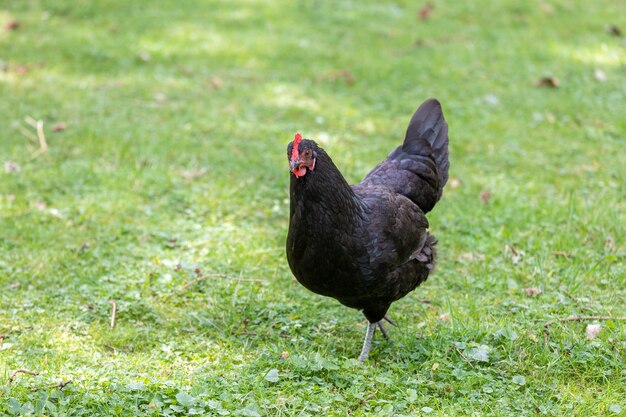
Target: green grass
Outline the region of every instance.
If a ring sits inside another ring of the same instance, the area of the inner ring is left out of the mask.
[[[428,21],[418,19],[419,2],[162,1],[158,2],[5,0],[0,5],[0,24],[16,19],[21,26],[0,33],[0,193],[0,415],[395,415],[531,415],[622,416],[626,409],[626,322],[606,320],[597,339],[586,339],[584,322],[555,323],[545,343],[542,324],[572,315],[626,316],[626,195],[625,42],[605,30],[611,23],[626,32],[622,1],[437,1]],[[350,182],[358,181],[400,141],[413,110],[427,97],[440,98],[450,127],[451,179],[443,198],[429,218],[441,246],[437,271],[421,288],[392,306],[394,344],[376,337],[369,363],[356,363],[365,327],[361,314],[306,291],[291,276],[284,254],[288,207],[288,174],[285,147],[296,131],[321,142]],[[33,160],[37,135],[24,118],[42,120],[49,150]],[[559,78],[559,88],[536,88],[534,81],[546,75]],[[110,329],[111,299],[117,303],[116,326]],[[39,375],[17,374],[10,384],[10,374],[23,367]],[[544,292],[531,298],[523,289],[537,287]],[[68,128],[54,132],[52,126],[62,121]],[[228,274],[201,280],[202,274]],[[604,82],[593,74],[603,70]]]

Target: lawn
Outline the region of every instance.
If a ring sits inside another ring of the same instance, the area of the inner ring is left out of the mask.
[[[514,416],[524,415],[617,416],[626,414],[626,127],[625,16],[623,1],[450,1],[425,2],[395,1],[246,1],[2,0],[0,8],[0,415],[70,416],[189,415],[277,416],[297,415]],[[450,128],[451,179],[429,220],[440,245],[437,270],[423,286],[391,307],[393,343],[376,336],[369,362],[357,363],[366,323],[361,314],[307,291],[293,279],[283,253],[288,221],[288,167],[285,147],[296,131],[321,143],[350,182],[357,182],[400,141],[414,108],[431,96],[441,100]],[[601,325],[595,338],[585,330]],[[571,316],[585,318],[578,321],[557,321]]]

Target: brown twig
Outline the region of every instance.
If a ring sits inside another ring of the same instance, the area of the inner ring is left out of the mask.
[[[24,373],[30,375],[36,376],[40,374],[39,373],[35,371],[31,371],[26,369],[21,369],[23,368],[13,371],[10,375],[9,380],[9,384],[13,382],[18,373]]]
[[[121,352],[128,353],[128,350],[124,347],[116,347],[112,345],[108,344],[103,344],[102,346],[107,349],[113,352],[113,354],[118,354],[116,353]]]
[[[61,381],[58,383],[50,386],[46,389],[54,389],[63,390],[68,384],[72,382],[71,378],[70,380],[65,381]],[[31,392],[36,392],[43,388],[41,387],[35,387],[31,389]]]
[[[66,381],[61,381],[53,387],[59,390],[63,390],[65,387],[66,386],[72,382],[72,380],[70,379]]]
[[[186,289],[199,282],[208,278],[220,278],[229,279],[233,281],[250,282],[263,282],[262,280],[254,278],[238,278],[231,275],[225,274],[203,274],[197,278],[192,281],[190,281],[184,285],[183,284],[183,289]]]
[[[577,303],[579,303],[579,299],[578,298],[568,291],[564,289],[560,289],[559,291],[561,292],[573,301]]]
[[[455,344],[451,344],[450,346],[444,354],[443,357],[445,358],[452,350],[456,350],[461,356],[470,366],[472,369],[476,369],[475,368],[469,360],[463,353]]]
[[[109,300],[109,304],[113,305],[112,306],[111,316],[110,327],[113,328],[115,327],[116,314],[117,308],[116,302],[113,300]]]
[[[462,357],[470,366],[472,369],[476,369],[475,368],[472,364],[459,348],[456,346],[454,346],[454,348]]]
[[[617,341],[613,339],[609,339],[608,341],[613,347],[617,352],[619,354],[626,353],[626,347],[620,346],[618,346]]]
[[[544,329],[543,331],[544,337],[544,342],[547,343],[549,335],[549,331],[548,328],[553,324],[560,322],[578,321],[578,322],[582,321],[591,320],[609,320],[626,321],[626,317],[621,317],[599,316],[569,316],[569,317],[554,319],[550,320],[543,325]]]
[[[259,335],[257,332],[249,331],[238,331],[234,330],[230,333],[234,335],[253,336],[259,336],[265,338],[269,336],[267,333],[263,333]],[[285,339],[291,338],[292,336],[288,334],[282,333],[278,335],[278,336]]]
[[[237,335],[243,335],[252,336],[256,336],[257,334],[256,332],[244,331],[232,331],[232,334]]]
[[[196,269],[197,278],[194,279],[184,284],[179,290],[174,293],[170,293],[163,296],[164,299],[166,299],[177,293],[183,292],[187,289],[200,282],[209,278],[217,278],[228,279],[233,281],[242,282],[264,282],[261,279],[233,277],[232,275],[222,273],[218,273],[204,274],[198,269]]]
[[[183,286],[181,290],[184,290],[194,285],[199,282],[209,278],[218,278],[229,279],[234,281],[249,282],[263,282],[259,279],[249,278],[239,278],[226,274],[220,274],[214,273],[216,274],[203,274],[197,278],[187,283]]]
[[[0,335],[0,351],[2,351],[3,345],[3,344],[5,337],[4,335]]]

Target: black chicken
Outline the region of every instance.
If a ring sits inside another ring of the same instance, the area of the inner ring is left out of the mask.
[[[291,171],[290,188],[290,218],[286,249],[288,262],[293,273],[299,282],[313,292],[334,298],[346,306],[362,310],[369,323],[359,360],[364,361],[369,355],[372,338],[377,326],[388,337],[383,320],[396,324],[386,316],[391,303],[405,296],[426,280],[434,265],[436,240],[428,231],[429,224],[425,216],[439,200],[448,178],[448,129],[439,101],[432,99],[423,103],[417,110],[410,121],[403,144],[396,149],[357,185],[349,185],[326,152],[312,140],[304,139],[298,133],[288,147],[287,152]]]

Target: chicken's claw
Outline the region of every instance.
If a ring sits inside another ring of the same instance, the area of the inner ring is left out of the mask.
[[[387,321],[390,324],[397,327],[397,323],[386,315],[383,318],[383,320]]]

